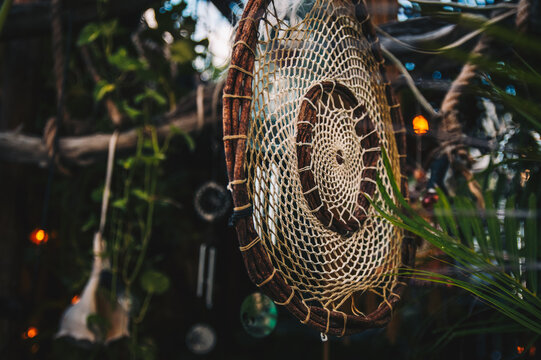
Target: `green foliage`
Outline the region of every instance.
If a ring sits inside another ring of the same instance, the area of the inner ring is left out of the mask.
[[[97,39],[99,37],[100,33],[100,29],[97,23],[90,23],[84,27],[81,31],[78,38],[77,43],[77,45],[81,46],[84,45],[91,43]]]
[[[94,99],[98,101],[103,99],[105,95],[115,90],[115,85],[111,84],[104,80],[100,80],[96,85],[94,92]]]
[[[172,44],[170,48],[171,52],[171,59],[176,62],[180,64],[185,64],[183,63],[191,62],[195,57],[195,52],[194,47],[192,42],[186,39],[183,39],[176,41]]]
[[[87,328],[95,334],[98,338],[103,339],[105,338],[105,333],[106,335],[108,330],[111,326],[107,319],[97,314],[89,314],[86,320],[87,324]]]
[[[78,38],[77,43],[78,46],[81,46],[89,44],[95,41],[100,37],[111,37],[115,35],[118,30],[118,20],[112,20],[107,22],[94,23],[90,23],[85,26],[81,31]]]
[[[195,147],[195,143],[193,139],[188,133],[173,125],[171,125],[170,128],[170,132],[175,135],[179,135],[182,136],[188,147],[190,151],[194,151]]]
[[[99,21],[87,24],[80,32],[77,41],[77,45],[85,48],[85,52],[89,54],[100,79],[96,84],[92,96],[97,103],[109,98],[113,100],[123,120],[137,126],[145,126],[149,124],[149,119],[153,119],[168,110],[173,110],[176,106],[176,99],[185,94],[191,87],[183,87],[184,82],[177,81],[179,74],[184,77],[197,74],[192,64],[197,54],[194,50],[195,46],[208,48],[208,40],[196,41],[192,40],[192,35],[195,30],[195,19],[181,16],[186,4],[182,3],[171,7],[166,14],[154,9],[159,26],[155,28],[147,28],[129,34],[116,19],[109,21]],[[97,130],[108,130],[110,120],[105,113],[105,118],[97,122]],[[166,32],[168,36],[167,41],[163,40]],[[76,110],[81,113],[86,113],[81,109]]]
[[[154,294],[161,294],[165,292],[169,289],[170,284],[170,280],[166,275],[161,272],[154,270],[146,270],[141,277],[141,286],[146,292]]]
[[[4,0],[1,8],[0,9],[0,33],[1,33],[10,10],[12,2],[12,0]]]
[[[534,252],[537,248],[533,225],[537,216],[535,209],[536,200],[534,193],[529,196],[530,206],[527,217],[516,217],[515,201],[512,197],[506,201],[506,214],[503,223],[497,218],[497,209],[493,207],[491,196],[487,196],[487,205],[483,220],[475,219],[476,211],[471,200],[464,198],[456,198],[452,209],[443,191],[438,192],[442,204],[435,209],[437,225],[433,225],[415,212],[407,203],[401,194],[396,184],[387,155],[382,148],[385,167],[393,188],[393,194],[387,193],[381,179],[378,179],[378,187],[390,212],[384,211],[381,203],[371,203],[383,217],[395,225],[417,235],[442,251],[454,260],[456,268],[462,276],[451,276],[420,270],[404,270],[402,275],[411,276],[423,280],[446,284],[464,289],[481,299],[498,311],[524,328],[537,334],[541,334],[541,300],[536,296],[537,288],[537,269],[527,267],[535,264],[539,257]],[[528,235],[523,237],[519,235],[519,224],[529,228]],[[500,228],[504,231],[506,248],[502,251],[500,246],[501,242]],[[522,264],[523,259],[535,260],[533,263]],[[391,196],[397,199],[398,207]],[[518,247],[524,241],[524,247]],[[484,227],[483,222],[489,224]]]
[[[137,120],[143,115],[143,111],[140,110],[129,105],[129,104],[126,100],[122,101],[122,102],[120,107],[124,114],[129,118],[133,120]]]
[[[171,150],[177,150],[180,142],[182,151],[195,149],[195,141],[189,134],[173,127],[167,136],[158,135],[159,119],[167,112],[175,109],[178,99],[192,89],[192,83],[184,81],[198,75],[192,64],[198,54],[193,47],[200,46],[205,54],[209,41],[193,41],[196,21],[181,14],[186,5],[182,2],[163,15],[154,7],[158,24],[156,29],[143,26],[128,28],[129,22],[102,19],[87,24],[76,37],[76,43],[87,56],[84,62],[72,62],[70,72],[76,74],[77,81],[70,82],[67,91],[76,94],[77,101],[67,101],[68,113],[92,117],[92,131],[111,132],[114,126],[111,121],[110,105],[115,104],[121,118],[122,128],[134,128],[137,133],[137,149],[131,154],[116,154],[108,216],[104,236],[107,240],[107,257],[111,262],[112,284],[106,295],[112,303],[116,303],[119,289],[133,303],[130,315],[130,357],[140,359],[156,359],[156,344],[145,332],[145,318],[153,301],[169,289],[171,281],[160,262],[163,257],[158,250],[151,250],[157,221],[162,225],[165,221],[162,215],[173,205],[179,207],[178,200],[170,195],[171,184],[166,185],[164,165]],[[96,173],[88,173],[78,192],[87,192],[82,204],[87,204],[82,221],[74,221],[73,239],[90,234],[98,227],[98,216],[103,193],[101,166]],[[87,244],[73,241],[72,263],[77,262],[77,270],[61,279],[73,294],[79,292],[88,277],[88,268],[92,255]],[[96,314],[87,319],[88,327],[101,337],[109,327],[105,319]],[[178,173],[169,171],[168,176],[179,178]],[[93,202],[87,202],[89,195]],[[77,68],[80,63],[84,68]]]
[[[124,47],[120,47],[114,54],[108,56],[108,62],[122,72],[139,71],[143,70],[147,68],[147,64],[144,60],[140,60],[129,56],[127,51]]]
[[[157,92],[156,90],[148,88],[145,88],[143,93],[139,94],[135,97],[134,102],[137,104],[139,104],[145,100],[151,100],[158,104],[159,105],[165,105],[167,102],[166,98]]]

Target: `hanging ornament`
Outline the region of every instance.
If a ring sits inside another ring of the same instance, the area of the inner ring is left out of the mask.
[[[186,344],[189,350],[193,353],[197,355],[204,355],[210,353],[214,348],[216,344],[217,339],[215,331],[208,325],[202,323],[198,323],[193,326],[188,332],[186,338]]]
[[[94,259],[90,277],[86,284],[79,301],[68,307],[61,317],[60,328],[56,335],[57,338],[64,337],[70,337],[79,340],[86,340],[92,342],[96,342],[96,334],[87,327],[87,319],[91,314],[97,314],[96,293],[99,283],[99,276],[104,267],[104,260],[101,255],[103,250],[103,243],[97,232],[93,241],[93,247]]]
[[[201,186],[196,192],[194,202],[195,209],[198,215],[203,219],[209,222],[212,222],[226,214],[230,205],[229,195],[223,186],[213,181],[209,181]]]
[[[200,245],[198,270],[196,294],[199,298],[203,297],[206,283],[206,291],[205,302],[207,309],[211,309],[213,305],[213,297],[214,278],[216,258],[216,249],[214,246],[204,243]],[[205,272],[205,265],[207,265],[206,273]],[[205,280],[205,273],[207,278]]]
[[[93,343],[102,341],[106,343],[120,338],[129,336],[129,320],[130,302],[122,294],[117,298],[117,302],[113,309],[109,309],[102,315],[98,308],[98,290],[100,286],[100,278],[103,272],[109,269],[109,261],[103,257],[105,247],[105,243],[101,238],[99,233],[95,233],[93,247],[94,257],[92,269],[90,277],[85,286],[80,297],[75,295],[71,301],[72,304],[65,311],[62,316],[59,330],[56,335],[57,338],[66,337],[81,341],[88,341]],[[110,326],[104,334],[97,328],[88,323],[89,316],[98,315],[106,317]],[[108,300],[101,302],[107,304]]]
[[[247,333],[256,338],[261,338],[270,334],[276,326],[277,322],[277,308],[273,301],[267,296],[261,293],[257,292],[246,297],[241,306],[241,322]]]
[[[99,230],[95,233],[93,243],[93,262],[91,274],[80,296],[72,297],[71,305],[66,309],[61,318],[59,331],[55,334],[57,338],[65,337],[92,342],[103,342],[107,343],[129,335],[129,315],[131,307],[131,300],[121,293],[117,296],[115,305],[111,305],[108,299],[99,299],[99,303],[105,305],[98,308],[99,289],[102,275],[110,270],[109,258],[105,257],[106,243],[102,236],[105,226],[114,160],[114,153],[119,131],[115,131],[109,143],[109,152],[104,190],[102,201],[102,209]],[[87,321],[97,315],[105,319],[110,326],[106,330],[94,325]]]

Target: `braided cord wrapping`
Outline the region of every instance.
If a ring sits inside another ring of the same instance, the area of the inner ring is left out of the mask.
[[[375,181],[376,173],[383,179],[386,189],[390,189],[381,158],[380,145],[387,150],[395,178],[400,179],[402,193],[407,196],[406,178],[400,173],[405,166],[405,133],[399,106],[394,100],[385,72],[378,41],[364,3],[356,1],[307,0],[288,15],[279,12],[271,0],[249,0],[239,23],[223,97],[224,145],[228,174],[234,202],[235,222],[240,247],[250,279],[278,304],[285,307],[302,322],[326,334],[341,336],[385,325],[404,288],[404,282],[396,274],[400,266],[412,266],[415,251],[412,240],[401,231],[377,216],[366,199],[381,200]],[[376,309],[366,315],[355,309],[355,295],[371,291],[382,298]],[[305,15],[301,20],[294,17],[301,13]]]

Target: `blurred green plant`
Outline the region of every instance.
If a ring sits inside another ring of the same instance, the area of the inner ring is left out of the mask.
[[[98,116],[93,125],[95,131],[110,131],[112,127],[133,128],[137,135],[136,150],[131,154],[120,154],[115,164],[109,216],[105,233],[108,247],[106,255],[111,261],[111,288],[105,292],[114,308],[122,295],[131,304],[129,350],[131,359],[154,359],[156,348],[142,326],[150,308],[152,298],[169,291],[171,281],[169,275],[161,268],[158,255],[148,256],[159,212],[178,203],[167,197],[166,181],[163,177],[170,147],[184,142],[183,150],[194,150],[195,142],[188,134],[172,125],[165,136],[158,137],[157,120],[165,113],[175,109],[177,100],[193,88],[195,78],[199,75],[192,63],[197,55],[194,49],[196,45],[207,51],[208,40],[195,41],[191,39],[195,29],[195,19],[182,15],[187,3],[180,2],[166,11],[160,11],[160,5],[150,9],[156,16],[156,26],[146,26],[143,22],[133,31],[125,27],[118,19],[101,20],[87,24],[80,32],[76,42],[85,60],[79,81],[67,92],[71,94],[71,100],[84,96],[92,98],[90,102],[68,101],[74,112],[84,116],[99,109]],[[108,328],[107,319],[93,313],[87,320],[87,326],[96,333],[105,334]],[[66,284],[75,291],[79,290],[88,274],[84,271],[75,279],[65,279]],[[97,212],[93,212],[79,230],[89,232],[98,226]],[[90,193],[92,199],[98,205],[101,201],[103,186],[100,182]],[[114,124],[109,106],[112,101],[122,122]],[[86,269],[88,265],[82,256],[74,257],[80,268]],[[86,105],[81,110],[80,104]]]
[[[535,194],[529,195],[529,209],[525,215],[518,214],[513,196],[506,201],[503,223],[498,217],[498,209],[494,205],[491,192],[485,196],[486,206],[484,213],[480,213],[470,198],[457,196],[452,205],[443,192],[438,190],[439,199],[434,209],[434,225],[419,215],[406,201],[400,192],[386,153],[382,150],[384,163],[393,189],[393,194],[387,193],[381,178],[376,181],[389,212],[384,211],[381,203],[371,202],[379,214],[393,224],[420,237],[445,253],[455,262],[451,265],[457,270],[457,277],[428,271],[405,269],[400,273],[422,280],[445,284],[461,288],[476,296],[498,311],[527,329],[537,334],[541,334],[541,299],[537,296],[538,288],[538,275],[537,264],[539,259],[536,200]],[[392,198],[396,199],[397,206]]]

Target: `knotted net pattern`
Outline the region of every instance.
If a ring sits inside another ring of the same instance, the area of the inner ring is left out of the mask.
[[[383,201],[375,184],[375,173],[379,174],[388,193],[393,193],[380,155],[380,146],[385,148],[391,162],[395,178],[400,179],[400,165],[385,88],[378,64],[370,50],[372,43],[363,35],[362,24],[355,17],[355,10],[351,2],[317,0],[304,2],[284,12],[271,2],[259,27],[253,75],[253,91],[246,157],[249,196],[252,200],[254,226],[276,269],[305,302],[315,302],[328,309],[337,309],[355,293],[369,291],[377,293],[384,299],[388,298],[397,282],[396,272],[401,263],[402,231],[378,216],[365,197],[378,201]]]

